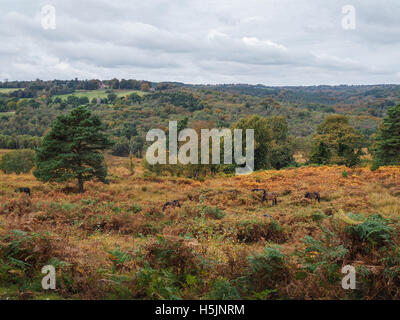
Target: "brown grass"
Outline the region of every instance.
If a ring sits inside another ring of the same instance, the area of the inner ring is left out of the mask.
[[[139,160],[135,160],[135,174],[131,175],[127,159],[108,156],[107,160],[111,181],[108,186],[94,181],[86,184],[86,191],[83,195],[75,193],[75,185],[42,184],[30,174],[20,175],[7,175],[0,172],[0,234],[5,235],[17,229],[30,233],[49,233],[45,248],[40,246],[32,251],[40,255],[39,263],[43,264],[56,257],[69,265],[63,269],[72,279],[72,285],[63,285],[59,291],[60,297],[68,298],[75,297],[93,299],[107,296],[115,290],[115,282],[112,278],[112,266],[117,262],[110,251],[117,249],[133,257],[116,268],[118,272],[128,275],[144,268],[146,260],[152,269],[171,268],[178,274],[186,274],[197,268],[201,268],[203,285],[194,292],[187,293],[186,297],[199,298],[205,294],[213,280],[222,277],[232,280],[246,272],[248,255],[261,252],[267,244],[280,244],[282,252],[289,254],[302,244],[301,239],[307,235],[317,238],[321,235],[320,223],[312,218],[318,211],[328,216],[337,216],[343,212],[370,215],[378,212],[398,223],[400,215],[399,167],[388,167],[372,172],[367,168],[350,169],[338,166],[324,167],[307,167],[276,171],[257,172],[246,176],[208,178],[203,182],[183,178],[169,177],[145,177]],[[284,281],[284,288],[278,289],[282,297],[311,298],[336,298],[345,296],[340,287],[332,289],[317,288],[318,279],[307,278],[309,282]],[[250,190],[254,188],[261,188],[279,193],[278,205],[260,203]],[[225,215],[220,219],[202,215],[205,206],[218,207]],[[163,204],[174,199],[179,199],[183,208],[161,210]],[[309,191],[321,193],[321,203],[304,199],[304,194]],[[28,187],[32,189],[32,197],[14,193],[16,187]],[[161,249],[170,258],[162,261],[157,255]],[[134,285],[129,281],[123,285],[127,288]],[[341,177],[344,170],[348,172],[348,178]],[[200,264],[205,259],[210,262],[208,266]],[[271,228],[271,222],[279,229]]]

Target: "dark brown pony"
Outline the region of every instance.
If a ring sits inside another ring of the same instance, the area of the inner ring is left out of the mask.
[[[320,194],[317,192],[307,192],[304,197],[311,200],[315,199],[316,201],[320,202]]]
[[[178,207],[180,208],[181,206],[179,200],[174,200],[170,202],[166,202],[163,207],[162,210],[163,211],[169,206]]]
[[[268,192],[264,189],[252,189],[252,192],[256,192],[261,191],[263,192],[263,195],[261,199],[261,202],[267,201],[267,204],[270,199],[274,205],[277,205],[277,201],[278,193],[274,192]]]
[[[15,192],[25,193],[29,195],[30,196],[31,196],[31,192],[30,188],[22,187],[20,188],[15,189]]]

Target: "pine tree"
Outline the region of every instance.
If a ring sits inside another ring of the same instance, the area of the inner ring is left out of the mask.
[[[112,145],[107,136],[101,132],[102,126],[99,118],[91,113],[86,107],[78,107],[69,114],[59,116],[53,124],[50,132],[43,138],[42,145],[36,150],[36,164],[37,168],[34,172],[35,177],[44,182],[50,181],[61,182],[73,179],[77,179],[80,194],[84,192],[84,182],[96,178],[102,182],[107,184],[107,170],[104,164],[104,158],[102,151],[108,148]]]
[[[375,166],[384,165],[396,165],[400,164],[400,105],[396,106],[388,109],[387,114],[382,123],[379,129],[378,135],[377,135],[373,153],[374,157]]]

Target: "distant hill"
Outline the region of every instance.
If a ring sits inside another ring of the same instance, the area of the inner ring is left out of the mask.
[[[220,127],[228,127],[240,118],[255,114],[265,117],[279,115],[287,117],[292,135],[306,139],[310,139],[316,127],[329,114],[338,113],[348,115],[352,124],[364,134],[367,145],[389,107],[400,103],[400,85],[346,86],[275,87],[260,85],[234,84],[208,85],[192,85],[175,82],[165,82],[159,83],[137,80],[76,80],[30,81],[0,83],[0,148],[6,148],[11,137],[25,136],[25,138],[43,136],[56,116],[82,104],[88,105],[94,112],[100,115],[108,132],[118,138],[127,127],[134,127],[137,134],[143,137],[150,128],[167,126],[169,120],[180,120],[187,117],[190,125],[204,125]]]

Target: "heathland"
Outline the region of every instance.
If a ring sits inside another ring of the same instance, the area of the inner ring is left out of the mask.
[[[360,298],[399,298],[399,232],[400,191],[399,187],[400,167],[383,167],[373,172],[365,167],[351,169],[339,166],[304,167],[281,170],[258,171],[246,176],[219,176],[198,180],[175,177],[162,177],[145,173],[139,159],[135,159],[135,174],[131,174],[128,158],[107,156],[110,185],[88,181],[85,194],[77,194],[75,185],[42,184],[30,174],[0,174],[0,249],[1,255],[0,298],[16,298],[93,299],[97,298],[142,299],[250,299],[291,298],[305,299]],[[45,293],[41,287],[41,267],[48,264],[55,265],[57,272],[57,290]],[[357,290],[343,290],[341,284],[343,265],[353,265],[357,271]],[[254,188],[262,188],[278,193],[278,205],[260,202],[259,194],[250,191]],[[321,202],[303,198],[307,191],[320,192]],[[29,187],[32,193],[31,197],[13,192],[19,186]],[[181,207],[162,209],[164,203],[175,199],[180,201]]]
[[[135,80],[29,81],[0,83],[0,260],[0,298],[9,299],[336,299],[400,299],[400,168],[399,164],[400,132],[400,86],[390,85],[362,86],[275,87],[238,85],[187,85],[179,83],[155,83]],[[177,121],[178,128],[255,128],[256,136],[255,157],[256,171],[249,175],[235,176],[230,166],[151,166],[143,158],[149,144],[144,137],[151,128],[167,130],[169,121]],[[49,146],[57,146],[60,153],[74,145],[87,149],[81,158],[75,149],[63,156],[63,163],[84,158],[90,167],[95,162],[101,179],[105,184],[94,179],[85,183],[85,193],[77,193],[76,180],[60,183],[42,182],[60,172],[71,173],[63,167],[49,173],[48,167],[61,163]],[[42,290],[42,266],[53,265],[56,269],[56,290]],[[113,141],[113,146],[94,155],[90,145],[100,130]],[[345,290],[342,286],[343,266],[353,266],[356,272],[356,289]],[[58,133],[43,140],[57,121]],[[268,201],[261,201],[262,190],[269,192]],[[63,129],[77,136],[70,142]],[[80,114],[95,116],[88,123]],[[92,140],[79,143],[91,133]],[[105,154],[105,166],[98,163]],[[47,149],[40,148],[47,141]]]

